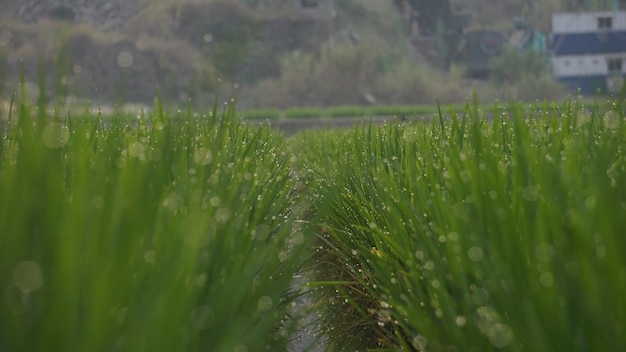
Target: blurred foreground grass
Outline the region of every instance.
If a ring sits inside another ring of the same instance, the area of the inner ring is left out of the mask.
[[[49,116],[21,103],[15,110],[0,144],[0,316],[0,351],[261,351],[283,349],[296,321],[288,318],[292,277],[300,262],[305,238],[297,227],[298,210],[292,199],[293,186],[283,137],[266,126],[252,128],[240,123],[233,108],[201,115],[186,113],[173,117],[158,106],[155,114],[133,118],[117,117],[103,122],[99,115],[81,118]]]

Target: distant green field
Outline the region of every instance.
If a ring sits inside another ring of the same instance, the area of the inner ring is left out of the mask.
[[[305,118],[330,118],[353,117],[369,117],[382,116],[413,117],[427,115],[431,115],[437,112],[437,107],[434,105],[378,105],[376,106],[334,106],[324,109],[312,107],[306,108],[291,108],[283,110],[271,109],[250,109],[243,112],[242,116],[246,119]],[[463,106],[455,105],[457,109],[462,110]]]
[[[431,105],[385,105],[363,106],[332,106],[324,109],[315,107],[296,107],[283,110],[275,109],[248,109],[241,112],[242,117],[247,120],[264,119],[270,120],[279,119],[318,118],[324,118],[375,117],[394,117],[403,118],[428,117],[433,116],[438,114],[440,108],[446,116],[453,112],[460,114],[465,110],[465,104],[449,104],[438,107],[436,103]],[[496,105],[481,105],[479,113],[493,114]],[[523,108],[528,112],[538,108],[536,103],[526,103]],[[512,107],[499,105],[500,112],[508,111]]]
[[[329,351],[356,350],[399,351],[612,351],[626,349],[626,236],[626,119],[621,101],[586,106],[574,101],[540,106],[441,107],[395,109],[397,114],[430,113],[434,120],[378,125],[363,124],[348,131],[305,131],[289,138],[265,125],[251,126],[239,118],[277,118],[278,111],[239,112],[232,106],[199,114],[192,111],[169,113],[158,103],[151,113],[103,119],[99,114],[55,115],[21,101],[12,101],[0,144],[0,351],[282,351],[297,336],[300,313],[317,318],[318,336],[325,335]],[[359,115],[358,107],[345,107],[320,116]],[[291,117],[309,117],[319,109],[293,109]],[[306,284],[299,286],[293,279],[298,274]],[[302,294],[310,306],[300,308]]]

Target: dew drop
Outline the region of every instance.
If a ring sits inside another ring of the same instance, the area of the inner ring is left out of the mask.
[[[221,200],[218,196],[214,196],[209,199],[209,203],[214,207],[217,207],[221,205]]]
[[[458,315],[455,320],[455,324],[459,327],[464,327],[466,325],[467,321],[466,317],[461,315]]]
[[[216,210],[214,217],[216,222],[222,224],[227,222],[230,217],[231,213],[229,209],[225,208],[220,208]]]
[[[194,161],[200,165],[207,165],[211,163],[213,159],[213,156],[211,150],[204,148],[200,148],[194,152]]]
[[[459,234],[455,232],[450,232],[447,236],[447,237],[450,241],[455,242],[459,240]]]
[[[125,68],[126,68],[130,67],[133,63],[133,56],[130,52],[124,51],[123,51],[118,54],[117,59],[117,63],[120,67]]]
[[[479,247],[471,247],[468,251],[468,258],[472,261],[474,262],[478,262],[482,260],[483,258],[483,250]]]
[[[176,213],[179,208],[183,206],[184,202],[184,200],[181,196],[176,193],[174,193],[170,195],[164,200],[162,204],[165,208],[174,213]]]
[[[554,257],[555,253],[555,250],[552,244],[548,243],[539,243],[535,248],[535,255],[536,257],[540,262],[547,263],[551,262]]]
[[[271,309],[273,304],[273,301],[271,297],[267,296],[262,296],[258,301],[258,307],[259,311],[264,312],[265,312]]]
[[[537,201],[539,197],[539,187],[534,185],[530,185],[526,187],[525,187],[522,193],[523,196],[527,201],[532,202]]]
[[[155,264],[156,262],[156,252],[153,250],[149,250],[144,253],[144,261],[149,264]]]
[[[54,149],[59,148],[65,145],[69,140],[69,131],[65,125],[61,123],[55,122],[51,122],[44,128],[42,137],[44,144],[48,147]]]
[[[145,149],[144,145],[142,143],[138,142],[134,142],[129,145],[128,152],[130,156],[135,157],[139,157],[143,155],[144,155]]]
[[[475,304],[479,306],[485,305],[489,300],[490,295],[488,291],[486,289],[482,288],[478,288],[477,290],[472,293],[472,299]]]
[[[552,286],[554,282],[554,277],[552,273],[550,272],[542,272],[544,273],[540,274],[539,280],[542,286],[548,288]]]
[[[192,326],[196,329],[200,330],[204,330],[209,328],[213,324],[215,317],[213,310],[209,306],[205,305],[202,305],[195,308],[191,314],[191,318],[190,318]]]
[[[586,208],[591,209],[592,209],[596,206],[597,202],[596,198],[594,196],[590,196],[586,198],[584,203]]]
[[[424,258],[424,252],[420,250],[419,250],[415,252],[415,257],[420,260],[423,260]]]
[[[40,289],[44,283],[44,279],[42,271],[38,263],[33,261],[24,261],[17,264],[14,271],[14,276],[16,283],[26,291],[31,293],[36,291]]]
[[[288,240],[290,245],[298,245],[302,244],[305,240],[305,234],[299,231],[296,231],[290,235]]]
[[[424,351],[428,345],[428,341],[427,340],[424,336],[420,335],[416,335],[412,340],[412,343],[413,347],[419,351]]]
[[[489,339],[493,346],[497,348],[503,348],[507,346],[512,342],[513,338],[513,331],[508,325],[500,323],[495,323],[489,330],[487,334]]]
[[[233,352],[248,352],[248,349],[246,345],[241,344],[241,345],[236,346],[233,350]]]
[[[278,253],[278,257],[281,262],[285,261],[288,257],[289,259],[289,252],[287,251],[281,251]]]
[[[95,195],[91,200],[90,203],[89,202],[91,208],[95,210],[100,209],[104,206],[104,201],[103,197]]]

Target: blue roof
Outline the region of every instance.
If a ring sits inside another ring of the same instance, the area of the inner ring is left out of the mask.
[[[551,49],[554,56],[569,55],[596,54],[613,53],[626,53],[626,31],[611,31],[607,32],[584,33],[562,34],[554,34],[552,38]]]

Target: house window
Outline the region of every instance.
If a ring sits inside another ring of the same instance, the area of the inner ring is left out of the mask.
[[[622,59],[607,59],[607,63],[608,71],[611,72],[622,72],[622,69],[623,63]]]
[[[301,6],[305,8],[316,8],[318,5],[318,0],[301,0]]]
[[[597,19],[598,23],[598,29],[612,29],[612,17],[600,17]]]

